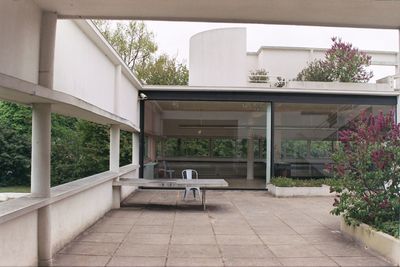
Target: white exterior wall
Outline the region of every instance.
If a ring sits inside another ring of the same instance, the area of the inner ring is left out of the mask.
[[[54,89],[60,91],[64,92],[79,98],[97,106],[109,112],[113,112],[114,84],[115,69],[114,65],[77,25],[74,21],[66,20],[58,20],[55,53],[54,82]]]
[[[219,29],[202,32],[195,35],[190,39],[189,74],[189,86],[242,86],[246,85],[247,77],[246,41],[246,28],[229,28],[227,29]]]
[[[129,120],[135,124],[135,125],[139,125],[139,115],[137,114],[138,110],[137,108],[138,104],[138,91],[126,77],[122,74],[117,104],[118,106],[118,115]]]
[[[262,68],[268,71],[270,76],[280,76],[287,79],[294,79],[301,70],[306,67],[308,62],[312,62],[313,60],[323,58],[325,53],[319,52],[313,52],[305,50],[274,49],[262,49],[258,56],[258,64],[257,68]]]
[[[20,79],[35,83],[38,81],[39,53],[40,28],[41,18],[41,10],[35,5],[33,1],[25,0],[21,1],[0,1],[0,73],[6,74]]]
[[[51,215],[51,223],[52,251],[56,252],[68,243],[103,216],[106,212],[110,210],[112,205],[112,181],[110,181],[89,189],[78,194],[73,197],[67,198],[50,205]]]
[[[37,252],[38,251],[37,244],[37,209],[31,212],[10,221],[0,224],[0,250],[1,254],[0,261],[0,266],[36,266],[38,261]]]

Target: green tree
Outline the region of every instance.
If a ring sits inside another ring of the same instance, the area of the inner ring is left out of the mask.
[[[0,186],[23,185],[30,185],[30,169],[31,147],[31,109],[27,107],[12,103],[0,101]]]
[[[184,64],[177,62],[177,58],[171,58],[167,55],[163,54],[156,59],[151,61],[144,67],[138,71],[138,77],[145,83],[151,85],[187,85],[188,83],[189,72],[187,68]]]
[[[157,45],[154,41],[154,34],[148,30],[144,22],[140,21],[128,21],[127,23],[119,22],[114,25],[116,27],[112,27],[110,21],[100,20],[93,20],[94,23],[106,39],[121,57],[128,67],[133,71],[138,70],[146,66],[152,60],[157,49]]]
[[[350,43],[343,42],[340,38],[334,37],[332,39],[333,45],[326,51],[324,59],[311,62],[308,66],[299,73],[296,80],[305,81],[328,81],[351,82],[368,82],[373,76],[373,72],[366,69],[371,63],[371,57],[356,48]]]

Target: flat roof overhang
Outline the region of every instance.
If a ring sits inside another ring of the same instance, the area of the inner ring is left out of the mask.
[[[298,88],[293,89],[283,88],[271,88],[265,89],[261,88],[241,87],[206,87],[184,86],[146,86],[145,84],[140,92],[144,93],[147,97],[147,100],[182,101],[238,101],[263,102],[307,103],[338,104],[394,105],[397,105],[397,98],[400,93],[399,91],[384,91],[380,92],[372,91],[361,91],[329,90],[309,90]]]
[[[91,18],[156,20],[179,21],[224,22],[300,25],[347,27],[374,28],[400,29],[400,0],[394,0],[111,0],[34,0],[39,7],[45,10],[57,12],[61,18]]]

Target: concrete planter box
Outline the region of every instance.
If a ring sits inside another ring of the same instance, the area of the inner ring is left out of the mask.
[[[358,242],[381,255],[388,260],[400,267],[400,240],[382,232],[373,229],[369,226],[365,224],[361,224],[358,226],[350,226],[346,224],[342,217],[340,227],[342,233],[346,236]]]
[[[267,187],[269,193],[276,197],[301,197],[322,196],[333,196],[336,194],[334,193],[330,193],[330,186],[324,185],[320,187],[278,187],[272,184],[268,184]]]
[[[300,89],[319,90],[328,90],[351,91],[363,91],[380,92],[384,92],[386,91],[391,92],[395,90],[389,86],[391,84],[383,84],[361,83],[355,83],[333,82],[323,82],[301,81],[289,81],[286,86],[286,88],[291,89]]]

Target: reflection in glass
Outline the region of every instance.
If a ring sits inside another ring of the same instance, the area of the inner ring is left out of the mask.
[[[274,176],[301,177],[301,178],[314,177],[323,177],[327,175],[324,169],[327,163],[331,162],[331,155],[338,143],[338,132],[344,129],[363,112],[377,114],[380,112],[387,113],[394,108],[393,106],[375,105],[319,104],[294,103],[274,103]]]

